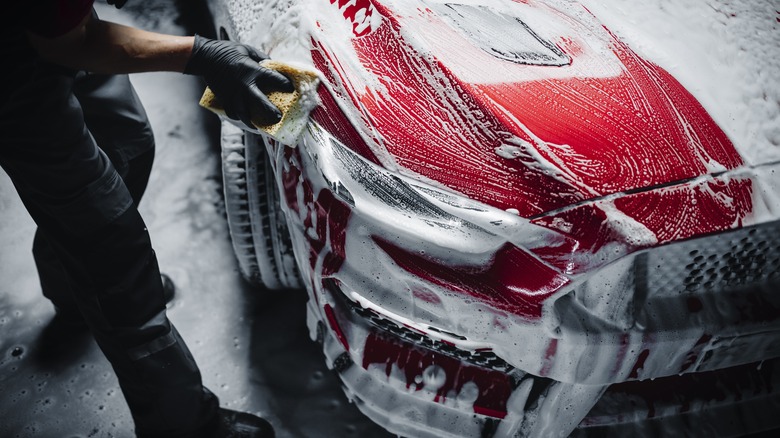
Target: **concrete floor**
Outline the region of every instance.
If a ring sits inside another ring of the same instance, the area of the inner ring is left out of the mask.
[[[280,437],[376,437],[388,434],[368,420],[343,396],[337,376],[326,368],[318,345],[310,340],[305,324],[304,291],[269,294],[251,287],[241,279],[231,248],[222,204],[218,149],[214,117],[196,105],[204,85],[196,78],[170,73],[149,73],[131,77],[150,115],[158,143],[157,157],[147,194],[141,205],[163,271],[168,273],[178,285],[177,295],[169,306],[169,316],[188,344],[199,365],[206,385],[220,397],[223,406],[252,412],[270,419]],[[69,348],[57,361],[43,362],[36,357],[40,350],[37,339],[53,314],[53,307],[42,297],[30,249],[34,228],[6,175],[0,170],[0,437],[133,437],[133,424],[112,370],[91,338]],[[173,1],[157,1],[136,5],[131,1],[121,12],[102,4],[95,5],[101,18],[177,35],[190,33]]]

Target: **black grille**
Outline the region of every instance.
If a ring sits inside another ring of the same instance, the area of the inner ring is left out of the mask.
[[[356,315],[378,329],[418,346],[446,355],[480,367],[487,368],[506,373],[510,373],[516,369],[491,351],[477,351],[465,350],[443,341],[431,338],[424,333],[399,324],[370,309],[364,308],[347,297],[333,279],[326,279],[324,282],[327,288]],[[466,340],[464,337],[441,330],[432,329],[457,339]]]
[[[648,264],[649,286],[655,293],[663,295],[672,295],[681,293],[720,292],[732,291],[764,284],[776,283],[780,281],[780,221],[768,224],[705,237],[662,247],[649,252]]]

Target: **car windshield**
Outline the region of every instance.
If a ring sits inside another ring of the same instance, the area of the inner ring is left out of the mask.
[[[527,25],[520,17],[506,14],[484,5],[471,5],[451,3],[438,3],[432,5],[434,9],[452,24],[454,28],[462,32],[483,50],[500,59],[522,64],[554,66],[561,66],[570,64],[570,58],[553,43],[542,38]]]

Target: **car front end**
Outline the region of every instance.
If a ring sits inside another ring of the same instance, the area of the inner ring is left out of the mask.
[[[728,136],[694,95],[665,69],[645,59],[578,2],[463,1],[459,3],[363,0],[285,4],[257,2],[251,13],[220,2],[213,15],[238,38],[315,66],[322,74],[320,102],[299,142],[288,145],[263,137],[298,270],[308,293],[308,326],[313,339],[321,341],[328,364],[338,372],[349,396],[366,415],[392,432],[410,436],[559,436],[604,432],[644,433],[670,426],[690,435],[709,433],[694,426],[704,418],[726,435],[777,427],[771,416],[780,399],[777,389],[780,342],[780,159],[770,153],[754,154]],[[273,30],[293,21],[299,26],[297,35]]]

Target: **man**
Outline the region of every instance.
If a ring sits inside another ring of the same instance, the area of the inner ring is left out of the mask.
[[[16,10],[8,10],[0,53],[4,62],[0,98],[0,161],[38,227],[33,249],[44,293],[56,305],[55,321],[66,326],[87,325],[114,369],[140,437],[273,437],[271,425],[258,417],[218,408],[218,399],[202,385],[200,373],[188,349],[166,315],[162,281],[146,228],[136,208],[149,176],[154,144],[146,116],[124,73],[151,71],[172,71],[203,76],[225,107],[228,116],[249,123],[250,113],[275,121],[282,117],[261,90],[293,91],[291,82],[280,74],[257,66],[264,55],[247,46],[202,38],[162,35],[99,20],[92,11],[92,0],[46,0],[38,2],[17,2]],[[124,0],[114,0],[120,8]]]

